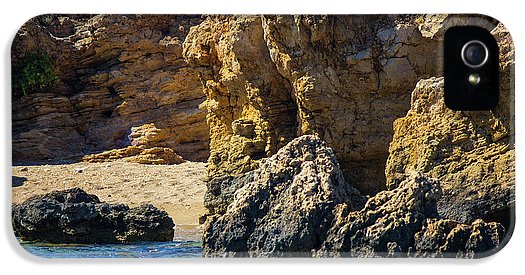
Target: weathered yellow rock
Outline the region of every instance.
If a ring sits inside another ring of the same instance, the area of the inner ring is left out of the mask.
[[[182,44],[190,27],[201,22],[200,16],[157,15],[44,15],[29,20],[20,30],[13,43],[12,57],[15,61],[28,52],[41,51],[48,53],[55,64],[55,73],[62,81],[46,94],[35,94],[13,99],[13,160],[17,162],[78,157],[87,153],[120,148],[130,145],[128,137],[131,128],[153,123],[158,129],[162,129],[162,140],[145,139],[140,142],[151,142],[150,147],[170,148],[188,160],[205,161],[209,155],[208,144],[209,138],[208,129],[205,119],[206,111],[198,108],[205,98],[197,70],[189,67],[182,57]]]
[[[143,148],[139,146],[128,146],[127,148],[115,149],[103,152],[103,153],[87,155],[83,157],[83,161],[90,162],[108,162],[117,160],[121,160],[134,163],[149,164],[178,164],[185,161],[171,149],[158,147],[148,148]]]
[[[210,130],[210,156],[208,170],[211,178],[225,174],[238,174],[255,168],[259,159],[273,154],[294,136],[309,134],[318,135],[334,149],[346,177],[365,193],[373,193],[384,188],[384,166],[388,153],[388,145],[391,140],[393,119],[403,116],[409,108],[409,93],[419,78],[435,74],[437,70],[433,60],[426,57],[435,55],[437,42],[429,38],[423,38],[415,23],[406,22],[395,16],[212,16],[190,31],[184,43],[183,53],[189,64],[200,70],[207,99],[203,106],[208,110],[207,119]],[[253,133],[246,135],[243,131],[253,129]],[[237,124],[243,129],[236,133]],[[251,123],[251,127],[242,126]]]
[[[433,78],[420,80],[412,93],[411,108],[405,117],[397,119],[394,123],[394,137],[389,149],[390,153],[386,167],[387,187],[391,189],[406,178],[413,171],[423,172],[432,177],[440,179],[445,195],[437,204],[441,216],[470,224],[474,219],[479,218],[498,221],[508,227],[510,219],[509,207],[514,203],[515,169],[514,129],[512,88],[513,58],[513,47],[508,32],[500,25],[493,31],[502,49],[505,49],[500,57],[500,100],[496,109],[492,111],[461,112],[448,109],[444,104],[443,78]]]
[[[261,16],[212,16],[196,27],[192,28],[185,41],[183,53],[189,64],[198,69],[202,78],[203,88],[207,98],[201,106],[207,110],[206,120],[210,129],[210,157],[208,163],[209,177],[215,177],[226,174],[238,174],[257,168],[257,160],[271,155],[296,136],[296,112],[290,85],[286,79],[279,74],[269,55],[264,38]]]
[[[139,146],[143,145],[144,146],[155,146],[155,144],[166,142],[170,137],[169,133],[163,129],[159,129],[152,123],[148,123],[150,124],[145,124],[140,126],[131,128],[131,133],[129,136],[132,145]]]

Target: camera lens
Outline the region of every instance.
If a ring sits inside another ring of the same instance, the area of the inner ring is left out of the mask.
[[[484,65],[488,59],[488,52],[487,48],[483,42],[476,40],[472,40],[465,44],[462,49],[461,56],[464,63],[468,66],[472,68],[476,68],[480,67]]]

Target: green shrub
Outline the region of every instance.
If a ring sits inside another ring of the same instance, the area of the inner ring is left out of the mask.
[[[23,58],[21,60],[13,61],[12,74],[12,84],[13,94],[16,96],[28,95],[32,93],[43,92],[58,82],[58,78],[54,72],[54,63],[47,53],[33,52],[28,54]]]

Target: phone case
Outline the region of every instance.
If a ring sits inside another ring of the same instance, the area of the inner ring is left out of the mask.
[[[499,21],[483,15],[130,15],[46,14],[32,18],[19,29],[12,45],[12,227],[18,241],[29,253],[42,257],[454,257],[465,258],[484,257],[499,251],[509,240],[514,227],[515,177],[514,121],[514,47],[509,33]],[[467,25],[480,26],[491,32],[498,42],[500,65],[499,103],[492,111],[453,111],[445,106],[443,95],[443,36],[448,27]]]

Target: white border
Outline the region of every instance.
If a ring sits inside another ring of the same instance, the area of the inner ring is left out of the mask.
[[[523,116],[525,109],[516,108],[517,174],[517,223],[513,238],[502,251],[487,259],[477,260],[365,259],[275,259],[271,260],[257,259],[236,259],[148,260],[91,260],[87,259],[54,261],[36,259],[15,246],[12,240],[10,226],[10,188],[4,188],[11,185],[10,172],[11,147],[10,140],[10,94],[9,63],[10,43],[18,27],[33,16],[45,13],[180,13],[185,14],[220,13],[245,13],[330,14],[395,13],[480,13],[489,15],[502,21],[510,31],[518,48],[516,55],[516,104],[525,103],[522,93],[524,74],[521,69],[521,51],[525,51],[525,34],[522,30],[523,8],[517,7],[521,1],[461,1],[437,0],[427,3],[421,0],[401,1],[378,1],[374,0],[354,1],[319,0],[312,1],[302,0],[267,0],[261,1],[239,0],[171,1],[154,0],[142,1],[97,0],[71,1],[48,0],[28,1],[3,1],[0,28],[2,55],[1,91],[0,132],[0,157],[3,185],[0,189],[0,219],[3,224],[0,228],[0,251],[3,274],[26,274],[30,272],[37,274],[51,274],[55,272],[74,274],[161,274],[198,274],[206,272],[208,274],[264,274],[268,273],[283,274],[395,274],[468,274],[495,273],[502,274],[509,272],[522,264],[525,245],[524,209],[525,194],[520,186],[524,184],[525,167],[522,163],[525,151],[521,148],[525,138],[525,133],[519,125],[525,122]]]

